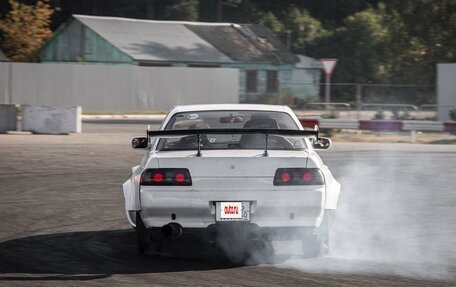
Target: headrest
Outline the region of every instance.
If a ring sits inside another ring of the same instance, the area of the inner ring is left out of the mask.
[[[244,124],[244,128],[263,129],[278,129],[279,127],[277,121],[273,120],[275,119],[267,118],[254,118],[248,121]]]

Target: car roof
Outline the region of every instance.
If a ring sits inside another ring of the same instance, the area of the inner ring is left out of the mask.
[[[272,105],[250,104],[203,104],[199,105],[184,105],[176,106],[172,108],[169,114],[173,114],[181,112],[202,111],[211,111],[232,110],[245,110],[264,111],[268,111],[283,112],[292,113],[292,110],[288,106],[278,105]]]
[[[210,111],[234,111],[238,110],[253,111],[260,111],[283,112],[289,114],[297,124],[299,129],[303,129],[303,128],[298,119],[290,107],[283,105],[273,105],[251,104],[201,104],[199,105],[182,105],[176,106],[170,110],[166,117],[162,123],[161,130],[165,129],[168,122],[176,113],[187,112]]]

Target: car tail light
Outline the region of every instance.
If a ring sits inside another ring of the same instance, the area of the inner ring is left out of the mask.
[[[316,168],[280,168],[276,170],[273,184],[277,186],[284,185],[324,185],[324,178],[323,174],[320,169]]]
[[[142,173],[141,178],[140,184],[148,186],[191,186],[192,182],[190,174],[188,169],[178,168],[155,168],[153,169],[147,169]]]

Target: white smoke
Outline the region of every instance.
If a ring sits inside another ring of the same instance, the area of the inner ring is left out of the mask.
[[[386,274],[434,279],[442,279],[455,278],[456,262],[456,179],[453,163],[456,162],[456,153],[425,153],[417,151],[366,151],[355,153],[345,152],[324,154],[326,163],[332,168],[342,186],[342,191],[336,216],[336,221],[331,234],[331,256],[320,259],[296,259],[288,262],[284,265],[309,272],[340,272]]]

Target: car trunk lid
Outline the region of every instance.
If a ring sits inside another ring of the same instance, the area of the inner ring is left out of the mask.
[[[263,156],[263,151],[259,150],[203,150],[201,158],[196,156],[196,151],[175,151],[157,152],[154,157],[158,162],[158,168],[186,168],[190,170],[192,178],[241,178],[252,177],[256,178],[269,177],[273,177],[277,169],[280,168],[306,167],[308,155],[308,151],[273,150],[269,150],[269,156]]]

